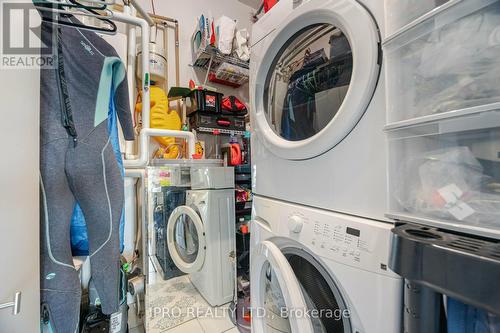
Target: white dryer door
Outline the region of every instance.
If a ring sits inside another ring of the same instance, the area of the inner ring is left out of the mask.
[[[381,62],[380,41],[378,29],[369,12],[355,0],[310,0],[294,10],[275,32],[271,34],[262,42],[253,58],[256,63],[252,65],[251,93],[254,128],[257,136],[270,151],[281,158],[292,160],[310,159],[324,153],[339,144],[355,127],[365,112],[374,94],[380,72]]]
[[[269,241],[260,242],[252,253],[251,273],[252,289],[252,331],[265,333],[276,332],[307,333],[314,333],[312,324],[309,318],[303,314],[308,308],[299,283],[294,273],[287,260],[276,245]]]
[[[202,267],[204,263],[206,254],[206,244],[204,226],[201,218],[197,212],[192,208],[188,206],[179,206],[172,212],[167,225],[167,239],[168,249],[172,259],[178,268],[185,273],[191,273],[199,271]]]

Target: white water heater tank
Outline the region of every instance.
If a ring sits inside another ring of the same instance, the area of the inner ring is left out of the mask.
[[[166,54],[165,50],[161,48],[155,43],[151,42],[149,45],[150,51],[150,80],[155,82],[158,84],[163,82],[167,80],[167,61]],[[142,72],[142,68],[140,64],[142,63],[142,51],[139,46],[137,56],[136,76],[138,80],[142,80],[143,73]]]

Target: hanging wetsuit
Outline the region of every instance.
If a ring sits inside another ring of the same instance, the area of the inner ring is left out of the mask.
[[[103,314],[115,313],[119,307],[119,225],[124,199],[124,183],[110,137],[108,123],[118,116],[126,140],[134,140],[133,124],[129,105],[127,81],[124,66],[111,46],[93,32],[64,27],[57,27],[43,23],[42,28],[42,40],[48,46],[52,46],[57,60],[55,69],[42,69],[41,74],[40,144],[41,230],[41,300],[44,319],[50,318],[50,325],[55,333],[77,333],[79,318],[81,287],[78,275],[73,265],[70,243],[70,223],[75,203],[79,204],[84,214],[87,226],[90,252],[91,273],[100,297]]]

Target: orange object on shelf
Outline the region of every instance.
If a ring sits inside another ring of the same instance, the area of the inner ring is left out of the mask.
[[[201,159],[204,157],[200,154],[193,154],[192,157],[194,159]]]
[[[264,12],[267,13],[270,9],[271,11],[271,8],[279,1],[277,0],[264,0]]]
[[[243,232],[241,233],[245,235],[249,233],[249,230],[248,225],[245,224],[240,226],[240,231]]]
[[[231,156],[230,165],[234,166],[241,165],[242,163],[242,154],[240,145],[237,143],[232,143],[231,145],[230,143],[231,151]]]

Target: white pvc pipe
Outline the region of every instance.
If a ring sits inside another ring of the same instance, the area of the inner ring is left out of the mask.
[[[127,77],[129,92],[129,103],[132,111],[133,110],[135,99],[134,97],[135,93],[135,72],[136,50],[136,29],[134,25],[127,25]],[[124,14],[134,17],[135,15],[135,8],[125,5],[123,10]]]
[[[192,158],[195,153],[195,143],[196,141],[195,136],[192,132],[186,131],[182,131],[159,129],[144,128],[141,131],[139,138],[139,155],[137,159],[133,159],[125,160],[123,162],[125,168],[142,168],[146,167],[148,163],[150,158],[149,147],[149,137],[156,136],[162,136],[175,137],[187,140],[188,150],[188,158]]]
[[[135,113],[134,109],[135,99],[135,89],[136,83],[135,79],[136,67],[136,27],[131,24],[127,26],[127,77],[129,93],[129,98],[130,110]],[[132,155],[134,150],[134,141],[125,141],[125,156]],[[134,17],[136,16],[136,12],[135,8],[127,5],[125,5],[123,10],[124,14]]]
[[[142,71],[142,116],[143,128],[150,128],[150,66],[149,39],[150,33],[150,27],[144,19],[117,12],[113,12],[114,16],[114,20],[142,27],[141,28],[141,39],[142,61],[141,65]]]
[[[149,15],[135,0],[131,0],[130,2],[137,10],[142,17],[147,21],[150,26],[154,26],[155,24],[155,23],[151,17]]]
[[[145,171],[140,169],[125,169],[125,177],[133,178],[137,178],[142,179],[144,175]]]
[[[138,225],[140,218],[140,214],[137,200],[138,194],[137,192],[138,188],[138,183],[137,179],[129,177],[124,177],[124,209],[125,223],[123,232],[124,236],[124,248],[122,254],[129,263],[134,259],[136,252],[136,245],[138,234]]]
[[[188,146],[188,158],[192,158],[195,153],[195,137],[193,133],[185,131],[179,131],[159,129],[150,129],[150,60],[149,45],[150,27],[146,20],[124,13],[114,12],[114,20],[141,27],[141,39],[142,61],[141,65],[143,74],[142,81],[142,123],[143,127],[139,136],[139,155],[137,159],[125,159],[123,162],[125,168],[142,168],[146,167],[150,159],[149,146],[149,138],[152,136],[166,136],[186,139]],[[129,149],[127,151],[126,158],[131,157]]]
[[[140,211],[140,216],[138,224],[136,239],[134,246],[135,249],[139,249],[139,242],[142,241],[142,245],[140,250],[140,254],[142,261],[142,266],[143,274],[147,275],[149,271],[148,269],[149,263],[149,259],[147,255],[147,234],[146,211],[146,207],[144,198],[146,186],[145,181],[145,169],[125,169],[125,177],[134,178],[138,179],[139,191],[140,198],[136,198],[136,202],[141,202],[142,204],[136,207],[137,211]]]

